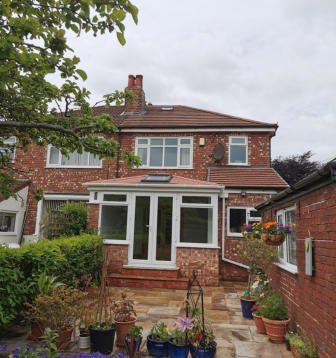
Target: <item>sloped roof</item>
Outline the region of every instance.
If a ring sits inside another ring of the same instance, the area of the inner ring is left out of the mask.
[[[108,108],[104,106],[99,106],[94,109],[94,115],[105,113],[112,115],[116,120],[116,124],[122,128],[191,128],[202,127],[227,127],[270,128],[271,131],[277,128],[277,124],[261,122],[248,119],[210,111],[195,108],[186,106],[176,105],[172,106],[166,105],[147,105],[145,111],[140,114],[124,114],[125,106],[112,106]],[[171,110],[164,110],[164,108],[171,108]]]
[[[224,185],[225,187],[240,188],[279,188],[281,189],[289,187],[287,184],[273,168],[265,167],[262,168],[258,167],[249,167],[245,168],[239,167],[209,167],[210,173],[210,180],[213,182]]]
[[[12,185],[9,187],[11,191],[16,193],[30,184],[30,180],[21,180],[19,179],[17,184]],[[0,202],[4,200],[3,196],[0,192]]]
[[[86,186],[103,185],[127,185],[131,184],[154,185],[160,185],[164,184],[168,185],[187,186],[214,186],[221,187],[216,183],[207,181],[197,180],[192,179],[179,176],[173,175],[171,181],[168,183],[157,184],[153,183],[147,183],[141,182],[147,175],[132,176],[130,177],[125,177],[112,179],[102,180],[91,181],[83,184]]]

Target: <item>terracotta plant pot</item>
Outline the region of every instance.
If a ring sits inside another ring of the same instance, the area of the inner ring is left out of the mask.
[[[284,342],[284,338],[286,333],[286,328],[288,324],[290,321],[290,319],[286,320],[279,321],[275,320],[271,320],[264,317],[262,317],[266,330],[267,335],[268,335],[271,342],[276,343],[280,343]]]
[[[42,336],[44,336],[45,327],[43,323],[41,322],[31,322],[31,333],[28,337],[29,340],[38,341],[40,340]]]
[[[264,323],[261,316],[258,316],[253,313],[252,314],[256,328],[257,332],[260,334],[266,334],[266,331]]]
[[[72,334],[74,328],[72,327],[69,328],[65,330],[58,330],[57,332],[59,336],[58,337],[56,343],[56,345],[59,350],[63,350],[67,349],[69,345],[71,340]]]
[[[116,339],[116,345],[119,347],[125,347],[125,337],[127,333],[131,326],[135,324],[136,320],[135,318],[135,320],[127,322],[115,322],[117,326],[117,331],[116,329],[117,334]]]

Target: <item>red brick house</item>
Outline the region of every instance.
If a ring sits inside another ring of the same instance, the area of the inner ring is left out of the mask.
[[[142,159],[142,167],[129,169],[120,158],[120,153],[112,160],[99,160],[92,155],[74,153],[68,160],[55,148],[31,147],[29,153],[16,153],[16,166],[25,167],[31,162],[29,178],[36,187],[42,186],[45,191],[44,200],[37,203],[30,200],[24,232],[26,239],[44,237],[48,229],[48,215],[66,200],[82,200],[88,203],[90,210],[90,225],[104,236],[106,247],[113,257],[110,273],[113,284],[143,285],[138,278],[146,276],[151,285],[178,287],[185,286],[185,280],[194,269],[198,270],[201,283],[216,285],[220,279],[241,279],[245,274],[245,269],[232,252],[237,242],[242,236],[240,232],[242,223],[257,220],[255,206],[288,186],[270,166],[271,139],[276,133],[277,125],[227,115],[180,105],[154,105],[146,103],[141,74],[135,77],[130,74],[127,87],[138,96],[133,103],[126,101],[125,106],[107,108],[101,107],[96,108],[97,113],[107,112],[115,117],[118,130],[115,136],[122,150],[135,152]]]
[[[291,225],[291,234],[287,235],[286,240],[279,250],[279,263],[275,265],[271,276],[272,280],[272,285],[282,293],[288,304],[290,316],[306,333],[316,344],[320,358],[336,358],[336,219],[336,159],[325,165],[318,171],[305,178],[289,188],[275,195],[256,207],[263,212],[263,221],[273,220]]]

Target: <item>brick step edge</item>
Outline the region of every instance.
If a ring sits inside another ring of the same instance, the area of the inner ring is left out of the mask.
[[[149,269],[143,269],[129,268],[125,267],[123,268],[122,269],[122,274],[123,276],[132,277],[149,277],[173,279],[177,279],[180,278],[180,273],[179,269],[171,270]]]

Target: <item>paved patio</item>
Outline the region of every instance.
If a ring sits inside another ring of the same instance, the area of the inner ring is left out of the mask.
[[[205,317],[213,326],[218,348],[216,358],[291,358],[292,354],[286,350],[285,344],[273,344],[268,341],[268,336],[257,334],[253,321],[242,317],[239,297],[243,292],[247,284],[242,283],[227,282],[223,282],[220,287],[203,287],[204,295],[205,313]],[[183,304],[186,297],[186,290],[180,290],[165,289],[157,288],[153,289],[143,288],[115,288],[115,293],[118,298],[123,290],[135,301],[135,306],[138,316],[138,320],[137,324],[144,327],[144,336],[147,336],[152,325],[160,320],[166,322],[169,326],[173,325],[177,317],[184,316],[184,308]],[[26,327],[17,337],[0,339],[0,345],[8,342],[11,348],[24,343],[29,343],[27,339],[28,332]],[[75,342],[70,348],[71,352],[80,352]],[[144,342],[142,348],[143,353],[142,357],[149,357],[146,353],[146,346]],[[118,353],[117,349],[112,353]]]

